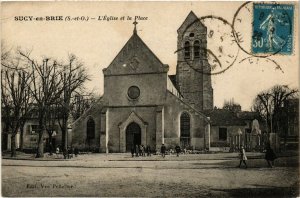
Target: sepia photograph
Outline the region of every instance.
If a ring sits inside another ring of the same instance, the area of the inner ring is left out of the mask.
[[[281,198],[299,197],[299,1],[293,1],[86,1],[1,1],[0,5],[1,31],[1,196],[6,197],[254,197],[276,197]]]

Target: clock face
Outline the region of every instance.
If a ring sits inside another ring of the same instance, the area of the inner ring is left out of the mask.
[[[140,89],[136,86],[132,86],[130,87],[129,87],[128,91],[128,95],[130,99],[137,99],[140,95]]]

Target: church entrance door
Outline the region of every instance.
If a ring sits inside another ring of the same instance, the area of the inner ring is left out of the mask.
[[[137,123],[133,122],[129,124],[126,129],[126,151],[129,152],[130,152],[132,147],[136,145],[141,145],[141,130],[140,126]]]

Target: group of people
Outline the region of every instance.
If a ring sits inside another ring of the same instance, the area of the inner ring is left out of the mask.
[[[274,162],[277,157],[275,153],[271,147],[270,144],[267,144],[266,149],[265,158],[267,162],[269,167],[272,168],[274,166]],[[245,168],[247,168],[247,164],[246,162],[248,159],[246,155],[246,153],[244,147],[242,146],[240,150],[239,159],[240,157],[240,162],[238,167],[240,168],[242,164],[242,162],[245,166]]]
[[[69,159],[73,157],[75,154],[75,157],[77,157],[79,153],[79,150],[75,147],[76,148],[72,147],[68,147],[68,149],[63,149],[63,153],[64,159]],[[60,149],[58,146],[56,149],[56,155],[58,158],[60,153]]]
[[[162,144],[161,149],[161,154],[164,159],[166,152],[166,148],[164,144]],[[181,151],[181,149],[179,145],[176,145],[175,148],[176,154],[178,158]]]
[[[270,144],[267,144],[266,149],[265,158],[268,164],[268,166],[272,168],[274,166],[274,162],[277,157],[275,153],[271,147]],[[246,161],[248,160],[244,147],[242,146],[240,150],[239,156],[240,162],[238,166],[240,169],[242,165],[242,163],[243,163],[246,169],[248,167]],[[132,157],[134,157],[135,152],[136,154],[136,156],[145,156],[145,150],[143,145],[137,146],[139,145],[136,145],[135,150],[133,146],[133,148],[131,152],[132,153]],[[160,152],[162,157],[165,158],[166,152],[166,147],[163,143],[160,150]],[[180,152],[181,154],[181,149],[179,145],[176,145],[175,149],[177,157],[179,157]],[[151,152],[149,144],[146,148],[146,150],[147,156],[151,156]],[[139,151],[140,154],[139,154],[135,151]]]
[[[151,149],[149,145],[146,146],[146,147],[143,145],[136,145],[131,147],[131,151],[132,157],[136,156],[137,157],[141,156],[145,157],[147,152],[147,156],[151,156]]]
[[[147,153],[147,156],[151,156],[151,149],[149,145],[146,146],[146,147],[143,145],[136,145],[131,147],[131,151],[132,157],[137,157],[141,156],[145,157]],[[160,150],[160,152],[163,158],[165,157],[166,153],[166,147],[163,143]],[[180,145],[179,147],[178,144],[175,148],[175,149],[177,156],[178,157],[181,151]]]

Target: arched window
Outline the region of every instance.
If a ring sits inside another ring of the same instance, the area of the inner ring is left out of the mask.
[[[87,122],[87,139],[94,139],[95,137],[95,123],[93,119],[91,117]]]
[[[184,45],[184,54],[185,52],[184,57],[186,59],[190,59],[190,44],[187,40]]]
[[[181,114],[180,119],[180,139],[181,145],[182,147],[186,147],[190,145],[190,117],[188,113],[185,112]]]
[[[200,56],[200,43],[197,39],[194,43],[194,58],[199,58]]]

